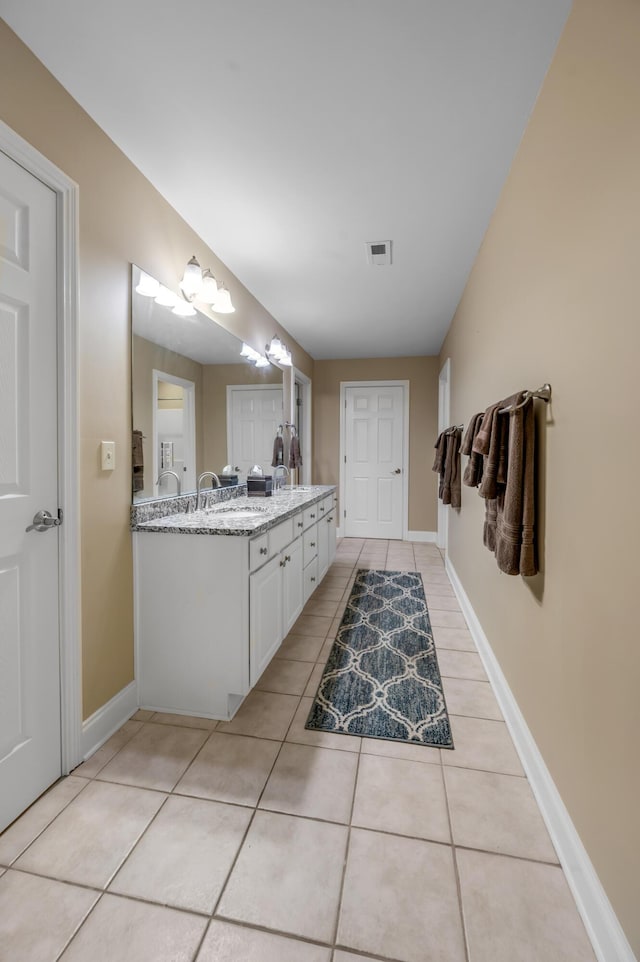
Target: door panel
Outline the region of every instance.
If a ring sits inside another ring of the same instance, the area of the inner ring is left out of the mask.
[[[403,534],[404,492],[402,473],[404,468],[404,388],[400,386],[371,385],[346,388],[345,395],[345,509],[344,528],[346,536],[401,539]]]
[[[281,387],[260,389],[254,388],[246,389],[240,386],[230,386],[229,391],[228,407],[230,412],[229,423],[229,444],[228,457],[230,465],[239,467],[241,473],[245,474],[256,462],[263,467],[265,474],[269,474],[272,459],[274,438],[283,419],[283,393]]]
[[[61,774],[58,588],[58,529],[25,532],[37,511],[47,510],[55,517],[58,509],[57,432],[56,198],[53,192],[0,151],[0,751],[0,831]]]

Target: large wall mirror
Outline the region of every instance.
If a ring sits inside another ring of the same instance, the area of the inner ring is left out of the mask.
[[[178,494],[178,481],[182,495],[195,490],[197,477],[205,470],[220,474],[226,464],[237,468],[241,482],[253,464],[261,464],[267,473],[271,462],[275,435],[283,421],[283,372],[275,365],[257,368],[240,356],[242,342],[200,311],[193,316],[179,316],[154,298],[138,293],[142,272],[135,264],[132,268],[132,360],[133,498],[135,502]]]

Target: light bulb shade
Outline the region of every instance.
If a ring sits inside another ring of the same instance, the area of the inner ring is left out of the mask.
[[[192,299],[200,292],[202,286],[203,278],[202,270],[195,256],[193,256],[186,265],[183,277],[179,286],[187,298]]]
[[[255,353],[251,347],[245,343],[243,343],[241,352],[240,353],[242,357],[251,357],[252,354]]]
[[[182,317],[193,316],[197,313],[194,307],[187,301],[177,297],[175,304],[171,312]]]
[[[259,368],[270,366],[270,361],[265,357],[259,354],[255,361],[255,366]]]
[[[161,306],[172,307],[174,306],[177,300],[177,295],[163,285],[161,285],[154,301]]]
[[[268,348],[267,352],[270,356],[275,358],[280,359],[283,353],[283,346],[281,341],[276,334],[272,339]]]
[[[279,361],[280,365],[290,367],[292,366],[292,360],[291,353],[285,348],[282,355],[280,356]]]
[[[218,295],[218,287],[215,278],[209,269],[205,269],[202,273],[202,284],[199,295],[199,299],[204,303],[211,305],[213,305],[217,299]]]
[[[141,270],[139,282],[135,289],[138,294],[148,297],[156,297],[160,290],[160,285],[158,281]]]
[[[223,285],[219,290],[215,301],[212,305],[212,311],[219,313],[233,313],[235,309],[232,303],[230,294],[227,288]]]

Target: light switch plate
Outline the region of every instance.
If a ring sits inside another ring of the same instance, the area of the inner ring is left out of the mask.
[[[115,466],[115,442],[111,441],[101,441],[101,463],[102,469],[107,471],[114,470]]]

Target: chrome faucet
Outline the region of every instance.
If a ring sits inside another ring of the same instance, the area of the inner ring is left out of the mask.
[[[280,469],[285,472],[290,479],[290,472],[287,466],[283,464],[278,464],[274,469],[272,473],[273,480],[277,490],[284,485],[285,476],[284,473],[278,478],[275,473]]]
[[[210,476],[212,481],[215,480],[217,488],[221,486],[219,478],[214,472],[208,471],[204,471],[198,478],[196,492],[196,510],[199,510],[201,498],[201,485],[204,478]],[[215,487],[212,483],[211,488]]]
[[[168,476],[172,476],[176,479],[177,487],[177,495],[180,496],[181,494],[181,481],[179,475],[175,471],[169,470],[165,470],[159,474],[156,484],[159,485],[162,478]]]

